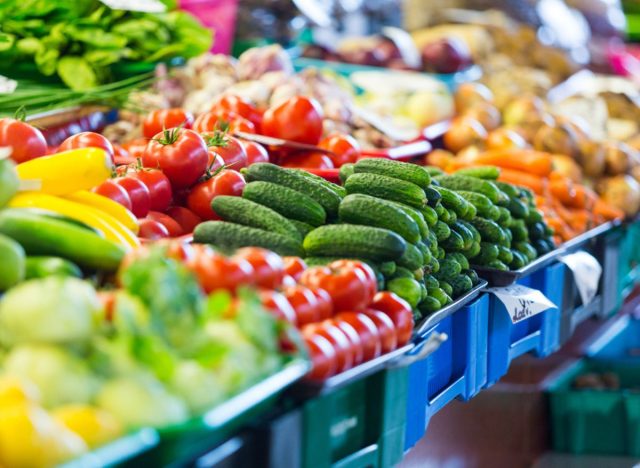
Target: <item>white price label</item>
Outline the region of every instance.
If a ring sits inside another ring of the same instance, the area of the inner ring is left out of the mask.
[[[596,295],[599,281],[602,273],[602,268],[598,261],[591,255],[584,251],[579,251],[574,253],[560,257],[559,260],[566,264],[568,268],[572,271],[576,285],[582,301],[583,305],[589,304]]]
[[[166,5],[158,0],[99,0],[104,4],[110,8],[118,10],[134,11],[150,13],[161,13],[166,11]]]
[[[494,294],[503,304],[507,310],[511,319],[514,324],[527,319],[544,311],[551,308],[558,308],[541,291],[523,286],[515,284],[510,286],[502,287],[487,288],[486,291]]]
[[[16,90],[18,83],[17,81],[6,77],[2,75],[0,75],[0,94],[10,94],[14,92]]]

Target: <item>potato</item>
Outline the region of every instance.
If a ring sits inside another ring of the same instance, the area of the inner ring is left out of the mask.
[[[495,129],[500,125],[501,119],[501,115],[498,109],[492,104],[485,102],[481,102],[475,104],[464,113],[465,116],[473,118],[480,122],[480,123],[487,131],[491,131]]]
[[[546,125],[541,126],[535,134],[533,141],[534,148],[538,150],[556,154],[560,154],[575,157],[579,156],[578,138],[575,132],[569,125],[560,123],[553,126]]]
[[[640,208],[640,185],[631,175],[619,175],[617,176],[601,179],[597,187],[598,192],[604,201],[625,212],[627,216],[634,216]]]
[[[607,141],[602,144],[605,160],[606,172],[611,175],[618,175],[626,173],[631,167],[634,149],[624,143],[615,141]]]
[[[493,100],[493,93],[485,86],[479,83],[463,83],[458,88],[454,96],[456,112],[461,115],[463,113],[468,109],[479,103],[491,103]]]
[[[588,140],[586,140],[580,144],[578,159],[585,175],[591,177],[599,177],[604,174],[606,162],[604,148],[600,143]]]
[[[443,136],[443,140],[446,148],[452,152],[456,153],[468,146],[482,144],[487,135],[486,129],[476,120],[469,117],[456,117],[452,122],[451,126]]]
[[[544,103],[538,96],[526,96],[513,99],[506,105],[503,111],[503,120],[506,125],[519,125],[524,123],[536,121],[542,119],[544,112]]]

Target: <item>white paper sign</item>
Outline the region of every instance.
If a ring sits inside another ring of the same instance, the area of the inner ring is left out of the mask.
[[[568,268],[572,271],[576,285],[584,306],[589,304],[596,295],[599,281],[602,273],[602,268],[598,261],[591,255],[584,251],[579,251],[574,253],[560,257],[559,260],[566,264]]]
[[[135,11],[151,13],[160,13],[166,11],[166,5],[157,0],[100,0],[100,2],[113,9],[120,10]]]
[[[514,324],[531,317],[550,308],[557,308],[541,291],[523,286],[516,284],[504,287],[487,288],[486,291],[494,294],[503,304],[507,310],[511,319]]]
[[[16,90],[18,83],[17,81],[6,77],[2,75],[0,75],[0,94],[10,94],[14,92]]]

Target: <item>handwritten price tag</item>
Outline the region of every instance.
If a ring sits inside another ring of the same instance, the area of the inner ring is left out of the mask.
[[[503,304],[507,310],[513,323],[515,324],[523,320],[525,320],[550,308],[557,308],[541,291],[515,284],[510,286],[502,287],[487,288],[486,291],[494,294]]]
[[[558,259],[565,264],[572,271],[576,285],[582,301],[583,305],[589,304],[593,299],[597,293],[598,285],[602,272],[602,268],[598,261],[591,255],[584,251],[580,251],[563,256]]]
[[[166,11],[166,6],[158,0],[99,0],[105,5],[113,9],[118,10],[135,11],[151,13],[160,13]]]

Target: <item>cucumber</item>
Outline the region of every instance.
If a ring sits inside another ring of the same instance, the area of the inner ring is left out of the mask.
[[[433,255],[437,255],[438,251],[438,243],[437,238],[435,233],[432,229],[429,233],[427,240],[428,241],[428,245],[432,254]]]
[[[461,250],[465,250],[470,249],[475,240],[474,236],[470,229],[468,229],[467,225],[462,220],[458,220],[450,226],[451,230],[458,233],[462,237],[463,241],[463,249]]]
[[[504,207],[508,207],[511,199],[510,198],[506,193],[500,190],[498,192],[499,197],[497,202],[495,203],[498,205]]]
[[[462,271],[462,275],[463,274],[467,276],[471,279],[473,285],[476,285],[479,281],[479,277],[476,271],[472,269],[467,269]]]
[[[424,283],[427,288],[437,288],[439,287],[439,283],[437,279],[433,276],[429,274],[426,274],[424,278]]]
[[[412,309],[416,308],[422,299],[422,294],[420,284],[415,279],[402,277],[400,278],[395,278],[388,281],[386,286],[388,290],[392,292],[408,302]]]
[[[542,222],[536,222],[528,226],[528,234],[531,240],[537,240],[542,239],[546,237],[545,226]]]
[[[512,219],[509,230],[510,229],[513,236],[513,240],[516,242],[525,242],[529,240],[529,232],[526,225],[524,220],[520,219]]]
[[[378,264],[378,267],[380,271],[385,277],[389,277],[395,273],[397,267],[396,263],[392,261],[387,261],[389,262],[382,262]]]
[[[427,166],[423,166],[423,169],[432,177],[444,174],[443,170],[435,166],[431,166],[429,165]]]
[[[472,224],[465,220],[460,220],[457,222],[466,228],[467,228],[472,235],[473,241],[478,243],[482,240],[479,232],[478,231]]]
[[[449,213],[448,219],[446,222],[446,224],[450,226],[457,221],[457,215],[454,210],[448,209],[448,215]]]
[[[428,296],[428,291],[426,287],[423,283],[419,281],[420,286],[421,290],[421,301]]]
[[[480,253],[476,256],[472,258],[472,263],[480,265],[486,265],[492,261],[497,259],[499,254],[499,249],[497,245],[491,243],[481,242],[480,245]]]
[[[303,244],[305,250],[309,256],[352,256],[366,258],[377,262],[398,260],[403,254],[406,248],[406,242],[397,234],[388,230],[374,227],[345,224],[327,225],[315,229],[305,237]]]
[[[462,270],[466,270],[470,267],[468,259],[461,253],[457,252],[451,252],[447,254],[446,258],[450,258],[454,260],[459,263],[462,269]]]
[[[300,235],[300,240],[304,239],[305,236],[314,229],[315,229],[315,227],[303,222],[297,220],[291,219],[290,218],[289,222],[294,225]]]
[[[500,243],[505,241],[505,234],[497,223],[491,220],[479,217],[476,217],[469,222],[475,227],[481,235],[482,241],[487,242]]]
[[[422,253],[418,247],[410,243],[406,243],[406,248],[403,254],[397,261],[397,265],[406,268],[410,270],[415,270],[420,268],[424,265],[423,257]]]
[[[207,221],[197,225],[193,232],[194,242],[201,243],[210,244],[226,252],[230,252],[239,248],[253,246],[260,247],[271,250],[281,255],[298,256],[303,256],[303,250],[300,242],[295,240],[290,237],[256,228],[228,222],[224,221]]]
[[[490,268],[496,269],[502,271],[509,271],[509,267],[499,260],[496,259],[488,263],[486,266]]]
[[[527,205],[517,198],[511,198],[508,207],[507,207],[514,218],[527,219],[529,213],[529,209]]]
[[[347,194],[346,189],[338,184],[333,183],[322,177],[302,169],[288,169],[289,171],[293,171],[298,174],[325,187],[334,192],[341,198],[344,198]]]
[[[439,281],[439,286],[448,296],[452,296],[453,293],[453,289],[449,282],[443,281]]]
[[[297,191],[314,200],[322,206],[329,217],[333,217],[337,215],[339,205],[342,198],[336,192],[322,184],[302,175],[300,171],[292,171],[270,163],[256,163],[250,165],[244,172],[245,178],[250,182],[255,181],[270,182]]]
[[[344,223],[363,225],[377,227],[390,230],[397,233],[410,243],[415,243],[421,240],[421,235],[420,230],[417,224],[406,212],[395,205],[385,200],[361,194],[351,194],[344,198],[339,207],[339,220]]]
[[[308,196],[293,189],[270,182],[257,181],[248,183],[245,187],[243,192],[242,197],[249,200],[272,209],[287,218],[304,222],[313,226],[318,226],[324,224],[326,217],[325,211],[321,205],[313,199]]]
[[[435,233],[438,243],[439,243],[443,241],[448,238],[451,234],[451,230],[448,225],[441,221],[438,221],[433,229],[434,234]]]
[[[491,214],[491,209],[495,206],[487,197],[480,193],[475,192],[463,191],[456,192],[462,197],[473,205],[476,209],[478,214],[483,217],[487,217]]]
[[[469,202],[465,200],[462,196],[453,191],[443,187],[439,188],[442,198],[441,203],[447,208],[454,211],[458,217],[464,217],[468,210]]]
[[[498,205],[497,209],[498,209],[500,213],[499,217],[496,221],[500,224],[503,225],[507,225],[511,220],[511,214],[507,208]]]
[[[520,196],[520,192],[519,188],[511,184],[500,181],[494,181],[494,183],[498,189],[505,193],[511,198],[516,198]]]
[[[446,305],[448,301],[448,296],[446,292],[442,289],[439,287],[433,287],[431,288],[427,288],[428,297],[429,296],[435,298],[441,305],[442,306]]]
[[[422,262],[423,265],[427,265],[431,262],[432,254],[429,248],[425,243],[421,242],[420,242],[416,244],[416,245],[420,251],[421,252],[423,261]]]
[[[440,242],[440,244],[447,252],[458,251],[464,250],[464,241],[462,237],[459,233],[454,230],[450,230],[450,234],[447,238]]]
[[[471,279],[465,275],[458,275],[450,281],[452,289],[452,297],[458,297],[463,295],[474,287]]]
[[[303,238],[297,227],[286,218],[277,212],[267,207],[241,197],[220,195],[214,198],[211,203],[212,209],[222,218],[227,221],[276,233],[290,237],[296,241],[301,242]]]
[[[489,180],[494,180],[498,178],[500,174],[500,169],[495,166],[475,166],[477,167],[464,168],[456,171],[455,174],[460,175],[472,177]]]
[[[434,227],[438,220],[438,215],[435,209],[428,205],[423,206],[425,207],[420,208],[420,213],[423,215],[424,219],[429,227]]]
[[[462,190],[481,193],[488,197],[492,203],[497,203],[500,199],[500,191],[492,182],[472,177],[461,175],[443,175],[435,177],[435,178],[440,184],[443,187],[453,190]]]
[[[440,269],[434,276],[439,280],[441,279],[448,282],[453,278],[457,276],[461,273],[462,269],[461,265],[454,259],[447,256],[446,258],[440,261]]]
[[[0,212],[0,233],[12,238],[21,244],[27,255],[35,255],[56,256],[68,259],[82,267],[110,272],[117,270],[125,254],[124,248],[113,242],[103,238],[91,231],[66,222],[28,212],[20,209],[5,209]]]
[[[410,182],[378,174],[364,173],[356,173],[347,179],[345,186],[348,193],[360,193],[397,202],[402,203],[419,208],[426,204],[426,196],[424,191],[418,186]]]
[[[439,246],[438,247],[438,251],[436,255],[436,259],[439,260],[441,260],[445,258],[446,254],[446,252],[443,247]]]
[[[427,316],[431,314],[436,312],[442,308],[443,304],[440,303],[436,298],[431,296],[427,296],[419,303],[418,308],[423,316]]]
[[[420,233],[421,238],[424,239],[428,236],[429,232],[429,226],[426,221],[421,212],[421,211],[415,208],[404,204],[391,201],[386,202],[392,204],[405,212],[409,216],[413,219],[413,220],[418,226]]]
[[[551,239],[540,239],[532,242],[532,246],[536,249],[537,256],[541,256],[555,249],[555,245]]]
[[[439,271],[440,267],[439,261],[436,257],[432,257],[432,259],[428,267],[429,272],[433,274],[437,273]]]
[[[528,262],[527,258],[525,255],[518,251],[514,249],[513,251],[512,249],[512,260],[509,264],[510,269],[515,270],[517,270],[524,267]]]
[[[438,216],[438,220],[447,223],[450,221],[450,213],[442,204],[438,204],[435,208],[435,210]]]
[[[339,175],[340,181],[341,181],[343,185],[349,177],[352,176],[355,172],[355,164],[351,163],[346,163],[341,166],[339,171]]]
[[[514,249],[522,253],[528,259],[527,263],[528,263],[536,259],[538,255],[536,249],[532,245],[527,242],[516,242],[512,245]],[[509,262],[504,262],[507,263]]]
[[[495,221],[499,220],[502,214],[502,213],[499,208],[501,207],[495,206],[495,205],[490,208],[486,217],[488,219]]]
[[[421,166],[414,164],[380,158],[365,158],[360,160],[354,165],[355,173],[370,173],[382,175],[410,182],[422,188],[427,188],[431,182],[431,177],[427,171]]]
[[[499,260],[506,264],[510,264],[513,259],[513,257],[511,249],[507,247],[499,245],[498,248],[498,260]]]
[[[466,257],[470,259],[475,257],[479,254],[481,250],[480,243],[474,241],[474,242],[471,247],[467,250],[463,251],[463,253]]]
[[[418,268],[413,271],[414,277],[418,282],[422,284],[424,276],[424,271],[422,268]]]
[[[424,189],[427,200],[428,206],[435,208],[435,207],[441,200],[441,194],[438,189],[432,186],[424,188]]]
[[[78,266],[67,260],[59,257],[39,256],[26,257],[25,270],[25,279],[29,279],[42,278],[55,275],[60,276],[65,276],[81,278],[82,276],[82,272]]]
[[[544,220],[542,213],[537,209],[533,208],[531,209],[530,209],[527,217],[525,221],[526,221],[527,225],[532,225],[536,223],[543,222],[543,218]]]
[[[25,279],[25,252],[22,246],[15,240],[4,235],[0,235],[0,291],[4,291],[16,285]]]
[[[414,273],[410,270],[406,268],[398,266],[395,271],[390,277],[391,279],[400,278],[409,278],[414,279]]]

